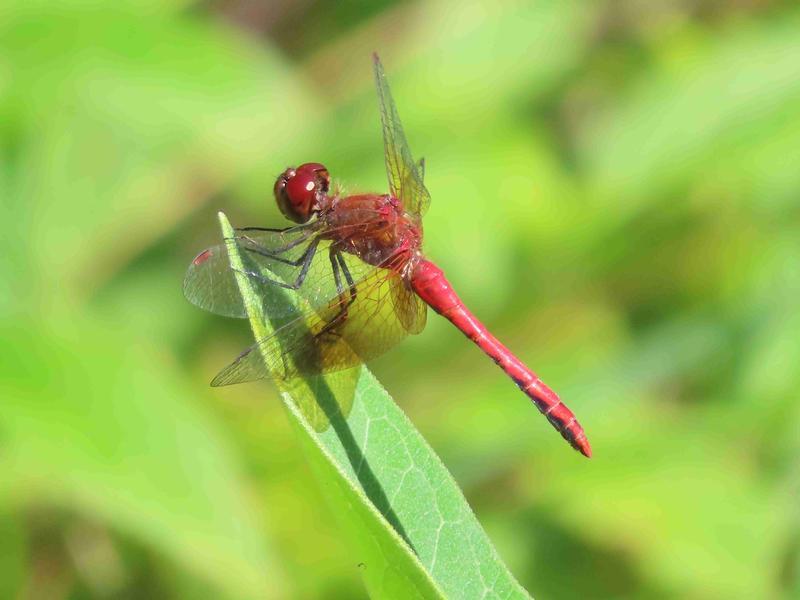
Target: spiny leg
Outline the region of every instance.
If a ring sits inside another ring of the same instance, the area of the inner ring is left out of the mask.
[[[320,336],[327,333],[336,334],[334,328],[345,321],[347,318],[349,308],[356,299],[356,291],[355,284],[342,255],[340,251],[331,246],[329,250],[329,258],[331,265],[339,300],[340,307],[338,311],[316,335]],[[347,283],[347,289],[345,290],[342,280],[342,272]],[[345,299],[345,293],[349,293],[349,299]]]
[[[276,250],[268,250],[258,246],[256,242],[245,237],[249,241],[257,247],[246,247],[245,250],[264,257],[268,258],[273,261],[292,266],[300,266],[306,259],[306,255],[313,244],[309,244],[309,246],[299,258],[293,260],[281,257],[278,254],[285,252],[307,240],[309,236],[304,236],[300,241],[295,240],[291,245],[280,248]]]
[[[313,258],[315,254],[321,239],[320,237],[316,237],[310,243],[308,247],[300,259],[302,263],[301,269],[294,283],[289,284],[266,277],[260,273],[253,271],[239,271],[261,282],[281,287],[287,289],[296,290],[301,287],[307,275]]]
[[[342,281],[339,266],[337,262],[337,253],[332,245],[329,249],[329,258],[336,287],[339,307],[338,312],[330,319],[326,323],[320,331],[315,335],[319,337],[329,333],[335,335],[334,328],[342,319],[346,318],[347,306],[344,298],[345,290]]]
[[[336,257],[346,280],[348,284],[350,294],[350,298],[347,305],[347,308],[355,302],[357,290],[353,279],[342,253],[337,251]]]
[[[314,230],[310,230],[300,237],[282,246],[275,248],[268,249],[261,246],[258,242],[247,236],[241,236],[241,239],[247,240],[254,247],[247,247],[246,250],[270,258],[277,259],[282,263],[285,259],[279,259],[278,255],[282,254],[307,241],[315,232]],[[240,238],[232,238],[236,240]]]
[[[251,226],[236,228],[236,231],[248,231],[271,232],[277,232],[282,233],[291,230],[296,230],[311,227],[315,224],[315,220],[307,223],[280,228],[271,228],[255,226]]]

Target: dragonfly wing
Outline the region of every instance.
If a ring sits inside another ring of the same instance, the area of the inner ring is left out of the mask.
[[[427,311],[427,306],[411,288],[406,281],[399,277],[391,281],[391,290],[393,303],[397,316],[401,323],[408,333],[417,334],[423,330],[426,323]]]
[[[402,321],[393,302],[393,288],[404,285],[398,274],[391,270],[365,266],[359,279],[354,278],[354,285],[349,287],[344,294],[338,295],[323,308],[306,307],[297,309],[297,316],[276,329],[272,335],[260,340],[219,373],[212,382],[215,387],[267,378],[289,380],[297,377],[337,371],[352,367],[381,355],[407,336],[408,330]],[[352,268],[356,268],[362,262],[352,259]]]
[[[246,318],[245,308],[231,270],[227,253],[225,246],[219,245],[207,249],[198,254],[189,266],[183,282],[183,291],[186,298],[193,304],[205,310],[224,316],[236,318]]]
[[[310,228],[294,228],[285,232],[267,231],[248,231],[227,242],[237,244],[250,284],[262,302],[263,315],[278,316],[295,313],[294,305],[275,295],[273,288],[295,284],[305,268],[301,287],[297,290],[313,306],[324,306],[336,291],[332,275],[327,249],[330,243],[326,241],[314,241],[318,232]],[[205,310],[228,317],[243,318],[247,316],[236,279],[236,274],[231,268],[226,244],[222,244],[205,250],[198,255],[189,266],[183,285],[184,294],[189,301]],[[304,267],[306,257],[308,264]]]
[[[382,64],[378,56],[374,53],[373,60],[375,82],[378,96],[384,143],[385,160],[390,189],[393,195],[402,201],[405,208],[410,213],[421,216],[426,212],[430,203],[430,195],[423,182],[423,174],[413,159],[386,77]],[[421,160],[421,167],[425,167]]]

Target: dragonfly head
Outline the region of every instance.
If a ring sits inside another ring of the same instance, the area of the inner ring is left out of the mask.
[[[288,168],[277,179],[274,188],[274,194],[280,210],[290,220],[299,223],[306,223],[315,212],[319,210],[321,202],[327,197],[330,181],[329,173],[325,166],[319,163],[305,163],[296,168]]]

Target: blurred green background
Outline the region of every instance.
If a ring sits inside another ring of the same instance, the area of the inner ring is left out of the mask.
[[[251,341],[247,325],[201,313],[180,295],[183,271],[197,251],[220,240],[215,211],[225,210],[235,225],[282,225],[271,195],[272,181],[288,165],[321,160],[348,190],[386,190],[370,52],[380,51],[414,154],[425,157],[433,203],[426,219],[426,247],[476,313],[571,405],[589,434],[596,457],[587,462],[571,451],[496,368],[444,320],[431,314],[426,331],[374,363],[372,369],[450,468],[504,560],[522,584],[537,598],[800,598],[800,369],[800,11],[795,3],[765,0],[539,1],[334,2],[13,0],[0,6],[0,197],[4,214],[0,256],[0,598],[222,597],[363,598],[357,557],[348,552],[313,480],[271,384],[210,389],[209,378]]]

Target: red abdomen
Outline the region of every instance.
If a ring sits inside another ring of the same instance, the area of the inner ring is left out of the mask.
[[[411,277],[411,284],[415,292],[438,313],[448,319],[489,356],[512,379],[570,444],[574,448],[586,456],[591,457],[591,449],[583,429],[572,412],[549,387],[545,384],[508,349],[497,340],[486,328],[466,307],[454,291],[441,270],[429,261],[422,259],[415,267]]]

